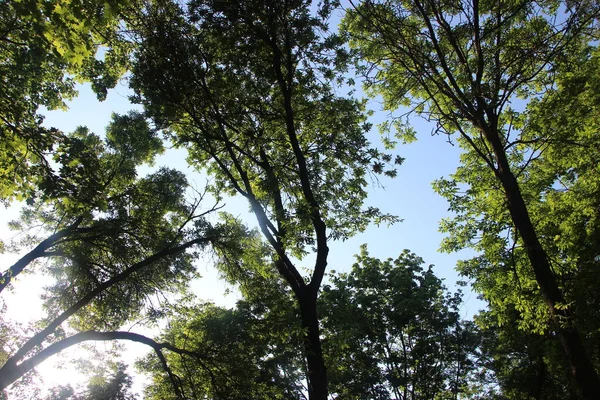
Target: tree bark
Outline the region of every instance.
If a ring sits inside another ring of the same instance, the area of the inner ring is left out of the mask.
[[[508,208],[512,221],[522,240],[540,290],[550,310],[557,332],[570,365],[571,373],[583,399],[590,400],[600,400],[600,380],[586,351],[581,337],[574,323],[574,317],[571,307],[568,306],[552,271],[548,256],[541,244],[529,215],[523,196],[515,176],[512,172],[497,130],[489,127],[483,131],[492,148],[497,164],[496,174],[504,189],[508,204]]]
[[[301,312],[302,326],[304,333],[304,345],[308,371],[307,375],[309,400],[327,400],[328,394],[328,390],[327,373],[322,350],[320,336],[320,329],[317,311],[317,293],[308,286],[299,300]]]

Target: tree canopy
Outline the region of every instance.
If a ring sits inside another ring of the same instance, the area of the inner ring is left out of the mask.
[[[599,297],[600,182],[598,8],[596,1],[366,0],[361,2],[248,0],[0,1],[0,201],[21,207],[20,217],[9,225],[18,234],[12,242],[0,237],[0,250],[20,252],[17,262],[1,267],[0,296],[36,274],[48,282],[40,294],[45,316],[25,329],[12,321],[0,303],[0,386],[6,399],[42,396],[33,376],[36,366],[67,348],[87,343],[141,343],[150,350],[134,367],[149,378],[142,393],[134,393],[132,371],[111,352],[108,363],[83,386],[63,385],[49,389],[46,399],[406,399],[595,399],[600,396]],[[362,80],[365,95],[382,100],[384,110],[394,113],[379,126],[404,144],[417,138],[414,115],[434,123],[432,130],[462,149],[459,167],[434,182],[432,189],[447,200],[450,213],[438,226],[445,236],[440,249],[446,253],[471,248],[474,254],[455,267],[486,305],[476,316],[464,315],[462,291],[452,291],[419,256],[397,244],[382,257],[369,254],[369,243],[350,249],[357,261],[332,272],[330,246],[379,225],[396,223],[402,211],[367,202],[380,177],[394,178],[403,159],[389,134],[380,143],[372,141],[374,103],[360,97],[353,81]],[[44,124],[44,113],[76,97],[75,83],[88,83],[101,101],[120,79],[129,85],[131,100],[141,111],[117,110],[102,134],[81,126],[69,133]],[[195,288],[202,267],[213,268],[238,296],[230,307],[204,300]],[[187,164],[208,180],[204,188],[192,187],[187,173],[153,162],[172,146],[187,153]],[[246,201],[252,220],[226,205],[234,195]]]
[[[325,344],[330,362],[332,391],[340,398],[383,399],[421,399],[471,397],[481,389],[475,377],[478,367],[479,334],[472,321],[461,321],[460,310],[462,298],[460,293],[448,293],[441,280],[434,275],[432,266],[423,269],[423,259],[406,250],[395,259],[380,260],[369,255],[364,245],[350,273],[332,276],[332,286],[326,286],[322,297]]]

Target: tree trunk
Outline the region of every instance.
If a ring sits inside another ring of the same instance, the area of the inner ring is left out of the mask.
[[[328,389],[327,374],[322,351],[320,336],[320,330],[316,305],[317,295],[311,286],[307,286],[303,292],[302,298],[299,299],[301,311],[302,325],[304,332],[304,344],[308,370],[308,388],[309,400],[327,400],[328,394]]]
[[[483,131],[492,148],[497,162],[497,175],[501,182],[508,202],[508,208],[512,221],[522,240],[541,292],[549,308],[568,361],[570,365],[572,375],[580,392],[585,400],[600,400],[600,380],[585,349],[580,335],[574,324],[573,312],[567,305],[553,273],[547,255],[538,238],[516,178],[512,172],[497,130],[492,128]]]

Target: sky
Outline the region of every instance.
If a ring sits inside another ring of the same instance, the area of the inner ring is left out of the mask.
[[[458,165],[460,149],[448,143],[445,136],[432,135],[432,126],[419,119],[414,119],[412,123],[418,138],[416,142],[406,145],[399,145],[395,152],[406,160],[398,169],[397,178],[381,178],[381,182],[373,182],[368,190],[369,196],[366,205],[380,208],[384,212],[396,215],[404,221],[389,226],[371,226],[365,231],[346,241],[330,243],[329,269],[340,272],[349,271],[362,244],[367,243],[370,255],[381,258],[397,257],[404,249],[408,249],[424,259],[426,264],[433,264],[436,275],[444,279],[448,288],[455,291],[455,282],[459,278],[454,269],[457,259],[470,257],[472,253],[443,254],[438,251],[442,236],[438,231],[438,224],[441,219],[449,216],[448,205],[445,200],[433,192],[431,184],[434,180],[451,174]],[[88,86],[79,86],[79,96],[68,104],[68,112],[54,111],[46,113],[45,125],[55,127],[69,133],[82,124],[99,134],[103,133],[112,113],[125,113],[137,107],[129,103],[127,85],[122,83],[110,92],[106,101],[98,102]],[[27,275],[15,281],[13,294],[6,297],[8,314],[25,323],[43,315],[38,297],[44,284],[44,278]],[[199,263],[198,267],[203,278],[194,284],[198,297],[226,306],[232,306],[236,298],[235,294],[225,295],[226,285],[219,281],[217,275],[210,265]],[[68,356],[50,358],[39,370],[48,386],[75,382],[75,371],[71,369],[58,369],[57,364],[62,365]],[[155,167],[166,166],[179,169],[189,174],[190,180],[201,186],[205,179],[186,164],[183,150],[169,150],[156,160]],[[223,210],[244,218],[251,224],[255,224],[248,211],[248,206],[241,198],[227,199]],[[476,295],[467,291],[461,311],[464,318],[469,318],[484,305],[476,299]],[[5,228],[8,221],[17,217],[17,207],[3,212],[0,222],[0,235],[5,240],[15,235]],[[375,100],[369,106],[375,112],[370,122],[376,124],[388,118]],[[128,360],[145,353],[148,349],[139,345],[126,344],[132,351],[126,353]],[[4,270],[15,261],[16,255],[0,255],[0,264]],[[375,126],[370,135],[371,142],[375,144],[381,143]],[[310,268],[314,259],[309,256],[301,262],[301,267]]]

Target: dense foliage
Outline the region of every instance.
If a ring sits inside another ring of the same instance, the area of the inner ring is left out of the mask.
[[[41,397],[33,372],[40,363],[67,348],[89,342],[138,342],[152,350],[135,367],[149,378],[143,399],[428,399],[595,399],[599,397],[600,339],[600,180],[598,7],[597,1],[367,0],[361,2],[256,0],[0,1],[0,199],[4,206],[19,206],[22,214],[9,226],[18,233],[14,241],[0,241],[0,251],[21,252],[16,263],[2,267],[1,296],[37,275],[47,282],[41,296],[46,317],[25,328],[10,320],[3,300],[0,318],[0,388],[7,399]],[[450,216],[439,223],[445,252],[473,249],[475,255],[455,266],[487,305],[470,321],[461,312],[462,294],[450,292],[423,259],[405,249],[394,260],[370,256],[367,244],[354,250],[357,262],[328,273],[330,243],[351,238],[373,224],[398,222],[398,218],[366,203],[370,185],[382,175],[393,179],[401,161],[388,134],[380,147],[367,139],[372,127],[366,101],[353,97],[353,81],[360,78],[368,95],[383,99],[383,108],[396,113],[380,125],[405,143],[417,138],[411,116],[422,116],[463,150],[457,170],[434,182],[434,190],[448,201]],[[123,76],[131,86],[131,100],[144,110],[113,115],[102,135],[83,126],[69,133],[44,125],[43,114],[76,97],[75,82],[89,82],[101,101]],[[58,386],[47,392],[46,399],[135,399],[130,372],[120,361],[111,361],[82,387]],[[204,301],[193,289],[203,261],[238,293],[237,303],[230,308]],[[187,163],[209,179],[206,189],[191,188],[184,172],[152,164],[170,145],[188,151]],[[239,210],[221,209],[231,195],[246,200],[253,220],[239,216]],[[343,11],[340,30],[333,29],[332,17]],[[149,328],[158,332],[154,338],[134,332]]]
[[[467,396],[471,397],[482,389],[476,380],[479,339],[478,331],[472,322],[460,320],[461,295],[448,293],[441,280],[434,275],[431,265],[424,270],[422,259],[406,250],[396,259],[380,260],[370,256],[364,245],[350,273],[332,276],[332,285],[325,287],[322,299],[323,321],[328,357],[331,362],[330,379],[331,389],[339,399],[449,399]]]
[[[556,80],[556,88],[549,91],[540,100],[532,101],[524,112],[517,116],[515,123],[521,130],[520,142],[514,145],[520,148],[512,153],[512,160],[518,169],[523,192],[541,241],[551,260],[552,270],[565,294],[566,302],[574,308],[575,321],[582,333],[595,365],[600,362],[595,344],[598,340],[598,291],[598,256],[597,245],[600,226],[598,222],[598,146],[600,142],[592,127],[598,126],[594,83],[597,79],[598,58],[595,51],[583,51],[577,65],[562,66]],[[502,210],[504,199],[498,191],[490,190],[493,185],[493,178],[471,153],[464,153],[464,163],[449,180],[439,181],[437,187],[455,209],[460,211],[456,217],[443,223],[442,229],[450,234],[443,244],[446,251],[471,245],[481,252],[482,256],[461,263],[458,268],[464,275],[475,278],[475,286],[492,305],[485,315],[485,324],[495,329],[513,331],[512,324],[519,328],[513,335],[521,331],[535,333],[539,338],[529,338],[534,342],[548,342],[552,332],[550,316],[538,291],[535,279],[531,273],[523,247],[513,229],[508,214]],[[561,363],[563,358],[550,355],[557,351],[548,343],[541,347],[539,356]],[[467,193],[459,193],[459,184],[467,184],[472,190]],[[489,193],[485,196],[474,195],[483,192]]]

